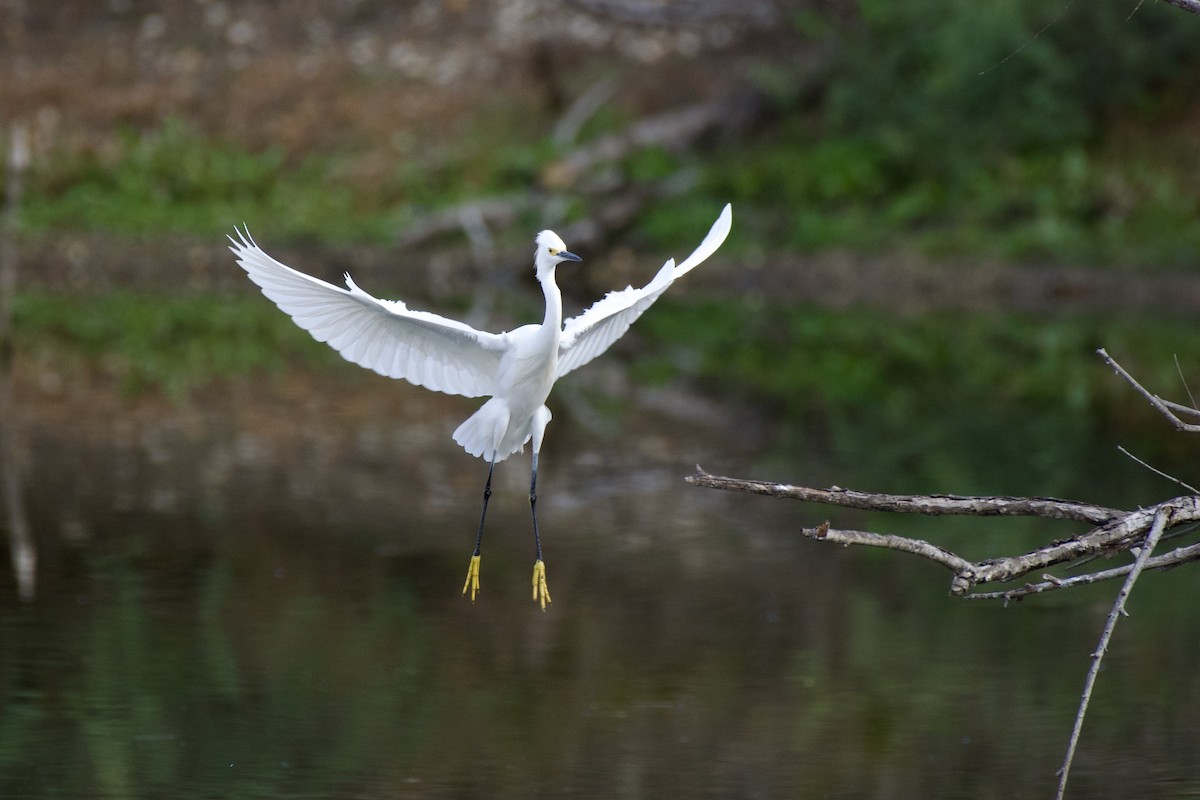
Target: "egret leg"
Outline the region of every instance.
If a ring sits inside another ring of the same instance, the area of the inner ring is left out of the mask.
[[[536,490],[538,459],[538,454],[535,450],[532,456],[531,484],[529,497],[531,509],[535,547],[535,562],[532,581],[532,599],[539,602],[543,612],[551,600],[547,586],[545,565],[543,559],[536,510]]]
[[[479,587],[479,574],[481,558],[481,546],[485,520],[489,500],[492,493],[491,486],[495,462],[491,461],[483,495],[483,502],[480,521],[474,551],[469,565],[467,577],[463,590],[464,597],[469,589],[471,593],[471,599],[474,603]]]

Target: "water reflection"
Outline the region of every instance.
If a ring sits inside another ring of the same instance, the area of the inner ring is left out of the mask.
[[[1102,588],[1004,609],[949,599],[942,574],[924,563],[826,547],[788,534],[826,511],[690,488],[680,479],[706,451],[746,458],[747,445],[736,440],[693,442],[666,418],[644,418],[645,434],[606,440],[564,425],[544,450],[543,529],[555,605],[543,615],[529,599],[530,550],[523,462],[498,471],[480,602],[472,606],[458,594],[473,538],[482,467],[450,448],[445,435],[463,414],[455,403],[413,391],[397,409],[343,409],[322,426],[310,422],[328,410],[250,418],[223,408],[77,430],[53,424],[31,429],[31,515],[45,538],[37,602],[19,605],[10,585],[0,585],[0,797],[75,797],[806,797],[1029,796],[1049,794],[1093,642],[1112,592]],[[1198,685],[1189,678],[1200,649],[1200,625],[1175,603],[1188,579],[1181,570],[1140,587],[1098,688],[1071,786],[1081,797],[1174,796],[1195,790]]]
[[[3,352],[6,344],[0,331],[0,505],[3,509],[5,527],[9,542],[10,562],[19,598],[27,602],[34,598],[36,587],[37,549],[26,512],[21,477],[19,426],[13,396],[11,376],[8,367],[9,357]]]

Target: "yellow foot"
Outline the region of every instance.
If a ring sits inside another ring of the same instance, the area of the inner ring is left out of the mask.
[[[541,559],[535,561],[532,582],[532,599],[540,602],[541,609],[544,611],[547,605],[551,603],[551,599],[547,588],[545,564]]]
[[[464,597],[469,589],[471,594],[471,601],[474,602],[479,588],[479,576],[481,556],[475,554],[471,559],[466,580],[463,590]]]

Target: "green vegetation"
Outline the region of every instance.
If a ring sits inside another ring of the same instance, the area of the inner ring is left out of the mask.
[[[452,154],[438,151],[414,162],[397,155],[387,169],[377,170],[352,148],[290,158],[278,147],[255,152],[237,142],[211,137],[176,117],[154,130],[121,132],[104,151],[63,149],[35,163],[22,211],[23,226],[34,234],[65,230],[93,230],[140,236],[182,233],[212,235],[227,231],[231,225],[248,219],[282,237],[331,241],[392,241],[403,221],[417,211],[520,186],[527,189],[534,179],[531,173],[538,161],[537,148],[512,147],[497,151],[483,147],[484,134],[468,135],[466,146]]]
[[[286,368],[319,368],[340,360],[329,348],[316,344],[284,315],[257,295],[169,297],[119,292],[95,297],[21,292],[14,303],[14,323],[21,356],[62,370],[97,371],[129,394],[159,390],[179,400],[215,381],[254,374],[281,374]]]
[[[299,161],[289,161],[279,148],[253,153],[234,143],[212,139],[180,120],[169,120],[162,128],[143,132],[127,131],[117,137],[106,151],[61,151],[36,163],[22,215],[25,227],[34,233],[58,230],[101,230],[130,235],[159,235],[182,232],[212,234],[243,220],[269,221],[273,228],[291,236],[367,237],[380,234],[389,216],[366,206],[370,201],[347,175],[351,159],[337,154],[314,155]]]
[[[859,4],[861,17],[837,35],[843,45],[820,100],[814,103],[803,79],[774,63],[762,66],[759,81],[787,113],[751,140],[732,142],[709,172],[712,194],[754,208],[761,239],[778,248],[910,248],[930,254],[1101,265],[1116,264],[1175,268],[1192,265],[1200,248],[1200,147],[1186,110],[1197,103],[1195,27],[1167,6],[1141,6],[1132,16],[1077,5],[1059,9],[1023,0],[1005,0],[988,6],[931,0],[899,4],[871,0]]]
[[[969,256],[1093,265],[1121,264],[1175,268],[1191,264],[1200,248],[1200,168],[1193,139],[1185,130],[1163,139],[1141,129],[1138,143],[1075,144],[1023,154],[1008,153],[958,167],[950,178],[914,165],[903,172],[877,140],[862,136],[827,137],[800,117],[726,151],[688,158],[659,151],[641,152],[626,165],[635,180],[654,180],[686,165],[701,170],[702,187],[685,199],[650,209],[638,225],[640,234],[659,246],[673,245],[710,220],[713,206],[731,199],[739,209],[739,235],[729,243],[736,250],[754,240],[774,248],[813,251],[835,246],[870,251],[900,247],[939,257]],[[475,196],[527,191],[552,150],[548,143],[498,150],[482,165],[468,151],[451,160],[418,164],[402,162],[386,173],[360,181],[353,154],[317,154],[292,162],[276,148],[253,154],[233,143],[211,140],[177,120],[156,131],[119,137],[113,153],[61,153],[36,170],[23,212],[24,227],[34,234],[65,230],[98,230],[138,236],[178,233],[213,235],[244,219],[291,239],[388,242],[413,216]]]
[[[907,249],[935,256],[1174,268],[1192,265],[1200,248],[1200,147],[1187,112],[1200,98],[1192,20],[1163,4],[1140,5],[1133,14],[1077,4],[1058,10],[1027,0],[1003,0],[988,6],[931,0],[900,5],[872,0],[859,4],[859,17],[841,23],[802,14],[794,23],[796,40],[837,41],[837,52],[816,95],[804,70],[775,58],[750,71],[771,105],[770,123],[745,136],[726,139],[702,153],[653,150],[636,152],[621,166],[632,182],[657,182],[684,168],[700,174],[700,186],[680,201],[656,205],[639,220],[634,235],[656,245],[673,245],[710,220],[713,206],[730,199],[739,207],[739,233],[729,247],[816,250],[833,246],[872,251]],[[556,153],[545,114],[512,101],[476,110],[437,141],[412,142],[362,143],[349,132],[321,150],[289,154],[276,147],[258,151],[173,117],[152,130],[125,130],[98,150],[60,150],[36,162],[23,217],[31,232],[86,229],[137,235],[172,233],[213,234],[244,218],[291,238],[388,242],[407,221],[429,210],[485,195],[529,192]],[[609,108],[585,128],[591,137],[618,129],[630,120],[627,112]]]
[[[855,465],[856,474],[913,490],[1043,492],[1088,496],[1101,488],[1079,466],[1099,457],[1112,459],[1116,443],[1138,444],[1140,455],[1187,476],[1195,452],[1102,365],[1094,350],[1104,345],[1149,386],[1186,400],[1173,357],[1187,370],[1200,362],[1200,343],[1187,320],[1159,320],[1152,326],[1135,319],[1077,315],[1037,318],[1013,314],[975,315],[952,313],[895,319],[870,311],[844,311],[744,302],[673,303],[668,297],[638,323],[637,334],[647,340],[634,364],[635,377],[646,384],[683,377],[706,387],[712,394],[766,409],[780,430],[776,457],[788,462],[807,449],[822,452],[836,463]],[[181,403],[222,382],[284,375],[297,371],[338,373],[344,380],[368,373],[344,364],[331,349],[316,343],[258,295],[170,297],[126,293],[94,298],[24,293],[15,306],[16,333],[23,358],[61,371],[97,374],[129,395],[161,392]],[[1025,476],[1038,479],[1038,486],[1010,485]]]
[[[1011,314],[975,315],[952,313],[897,319],[869,311],[834,311],[808,307],[719,302],[682,306],[667,299],[637,324],[653,341],[635,367],[644,381],[685,373],[719,393],[773,409],[783,424],[778,446],[783,460],[812,449],[830,453],[838,464],[854,464],[859,478],[916,491],[938,486],[945,491],[1035,493],[1098,496],[1094,476],[1080,468],[1098,457],[1112,459],[1117,443],[1139,443],[1141,454],[1165,469],[1191,474],[1195,445],[1177,435],[1101,363],[1094,351],[1103,345],[1145,382],[1167,395],[1187,400],[1173,357],[1187,370],[1200,362],[1200,344],[1190,320],[1159,320],[1152,326],[1139,319],[1092,316],[1060,316],[1050,319]],[[1039,485],[1015,485],[1013,481],[1037,477]],[[1115,498],[1123,495],[1119,487],[1106,487]]]
[[[676,248],[710,223],[714,209],[728,199],[739,209],[727,256],[841,248],[870,252],[914,252],[945,259],[1021,261],[1174,269],[1192,267],[1200,250],[1200,141],[1188,113],[1200,100],[1193,21],[1162,4],[1140,6],[1131,14],[1075,4],[1057,10],[1028,0],[1004,0],[988,5],[926,0],[905,4],[864,0],[851,20],[800,14],[793,22],[796,40],[838,44],[817,88],[804,67],[771,56],[750,71],[771,111],[750,134],[711,141],[704,152],[652,149],[635,152],[619,166],[632,183],[668,180],[681,170],[700,178],[685,196],[650,206],[627,235],[644,247]],[[769,405],[807,442],[818,419],[829,450],[850,461],[873,447],[896,450],[880,462],[938,470],[928,454],[984,445],[1019,460],[1035,440],[1071,427],[1081,440],[1099,425],[1116,428],[1135,401],[1101,369],[1092,351],[1101,343],[1126,357],[1152,385],[1174,386],[1172,353],[1186,365],[1200,363],[1196,337],[1181,323],[1082,318],[942,315],[916,320],[775,306],[682,308],[665,304],[638,326],[671,356],[639,362],[644,378],[688,364],[694,377]],[[528,192],[558,152],[548,136],[551,120],[514,95],[454,123],[438,141],[363,143],[349,133],[313,152],[258,149],[176,117],[145,130],[126,129],[95,150],[60,150],[34,163],[21,221],[30,237],[84,229],[131,237],[183,233],[217,237],[238,220],[271,230],[273,239],[386,242],[422,213],[475,197]],[[133,392],[156,386],[179,398],[214,380],[300,363],[316,369],[337,360],[257,297],[149,299],[128,293],[84,300],[26,294],[16,307],[20,333],[57,364],[75,357]],[[585,139],[621,129],[634,113],[615,104],[588,121]],[[1005,433],[1014,417],[1026,417],[1022,437]]]

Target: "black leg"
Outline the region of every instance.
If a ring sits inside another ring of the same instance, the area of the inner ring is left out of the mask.
[[[542,558],[542,552],[536,512],[536,490],[538,455],[535,450],[532,457],[532,467],[530,491],[529,495],[533,524],[536,557],[532,582],[532,596],[535,601],[539,601],[543,611],[551,601],[546,582],[545,571],[545,565]]]
[[[536,491],[538,460],[538,453],[532,454],[532,468],[529,498],[531,508],[535,546],[535,560],[542,560],[542,553],[536,509],[536,504],[537,500]]]
[[[475,547],[473,554],[475,556],[481,556],[481,545],[484,528],[484,524],[489,500],[492,493],[491,486],[494,470],[495,461],[490,463],[488,475],[483,495],[483,503]]]
[[[475,545],[463,591],[464,596],[470,590],[473,603],[479,588],[479,570],[481,558],[481,545],[488,503],[492,493],[491,486],[495,462],[491,461],[483,495],[483,502],[479,526]]]

